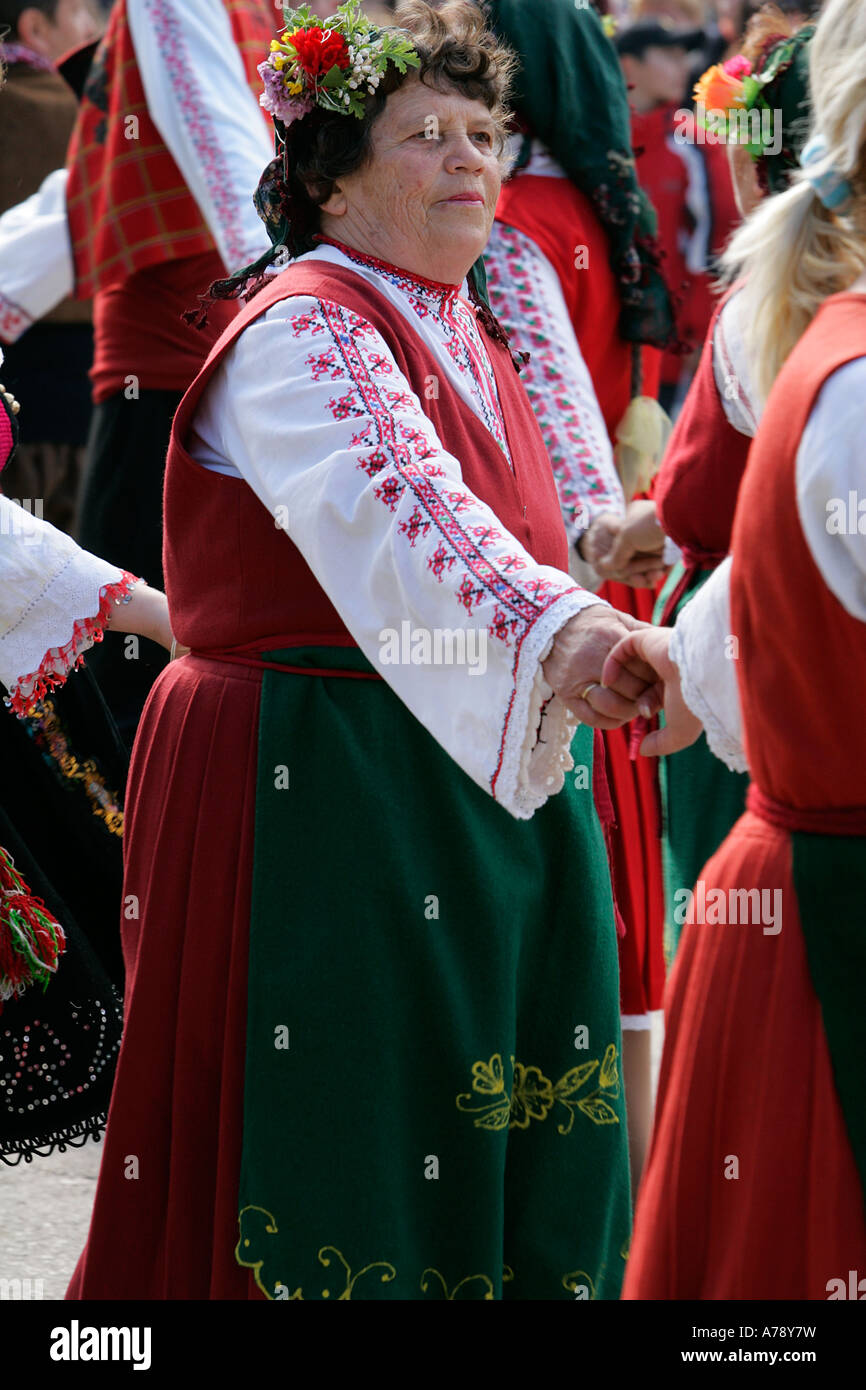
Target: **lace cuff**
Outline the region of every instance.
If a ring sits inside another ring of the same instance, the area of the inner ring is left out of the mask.
[[[494,795],[516,818],[527,819],[563,787],[566,774],[574,766],[570,749],[579,721],[555,694],[544,676],[542,664],[549,654],[557,633],[570,619],[587,607],[604,601],[590,593],[577,590],[564,595],[531,630],[521,656],[509,734],[524,730],[522,744],[514,737],[506,737],[500,773],[494,780]]]
[[[710,749],[731,771],[748,772],[743,743],[741,716],[735,670],[736,648],[730,629],[729,604],[730,559],[723,563],[682,611],[673,630],[669,654],[679,669],[683,697],[689,708],[702,722]]]
[[[101,642],[114,605],[130,602],[133,588],[142,581],[127,571],[123,571],[120,580],[101,585],[98,592],[98,611],[92,616],[80,617],[73,620],[71,635],[62,645],[50,647],[45,653],[37,669],[16,678],[4,703],[20,717],[26,716],[36,702],[53,689],[64,684],[70,671],[82,664],[84,653],[97,642]]]

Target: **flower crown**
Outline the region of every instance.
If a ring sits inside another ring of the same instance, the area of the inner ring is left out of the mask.
[[[705,130],[724,136],[727,143],[743,145],[755,160],[761,159],[773,138],[772,127],[777,116],[763,93],[792,63],[807,31],[803,30],[771,48],[768,59],[756,70],[745,55],[737,55],[723,63],[712,66],[699,79],[694,89],[694,95],[697,105],[697,123]],[[751,122],[740,113],[771,112],[770,131],[762,119]]]
[[[366,97],[375,93],[391,62],[400,73],[421,63],[409,37],[398,29],[381,29],[371,23],[360,9],[360,0],[345,0],[332,19],[323,23],[305,4],[298,9],[284,8],[284,31],[279,39],[272,40],[269,58],[257,68],[266,85],[259,104],[286,126],[308,114],[315,106],[337,113],[363,118]]]

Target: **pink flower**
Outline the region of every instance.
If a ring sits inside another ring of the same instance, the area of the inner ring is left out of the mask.
[[[264,82],[264,90],[260,97],[260,104],[264,109],[287,125],[304,116],[312,109],[314,102],[312,95],[292,96],[288,93],[283,75],[272,67],[269,61],[264,61],[257,69]]]
[[[750,61],[742,55],[737,55],[725,62],[722,66],[725,72],[736,79],[740,80],[745,76],[752,74],[752,65]]]

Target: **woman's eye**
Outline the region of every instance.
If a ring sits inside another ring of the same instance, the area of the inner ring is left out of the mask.
[[[490,132],[486,131],[476,133],[474,138],[479,141],[491,148],[493,143],[493,138]]]

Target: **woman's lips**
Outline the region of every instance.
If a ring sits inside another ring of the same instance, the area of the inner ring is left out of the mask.
[[[446,200],[448,202],[455,202],[474,203],[483,205],[484,199],[482,195],[469,193],[455,195],[451,198]]]

